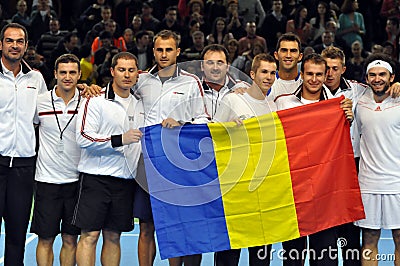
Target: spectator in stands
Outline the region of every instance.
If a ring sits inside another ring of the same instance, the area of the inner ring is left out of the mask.
[[[159,32],[163,30],[169,30],[174,32],[178,32],[181,34],[183,33],[183,29],[182,26],[179,25],[177,15],[177,7],[175,6],[171,6],[167,8],[165,12],[165,16],[163,20],[159,24],[156,32]]]
[[[131,50],[135,45],[135,41],[132,29],[128,28],[127,28],[123,31],[123,35],[122,36],[125,42],[125,43],[127,50]]]
[[[49,23],[49,25],[50,31],[42,34],[36,46],[36,50],[39,54],[44,56],[44,58],[50,58],[52,51],[57,47],[58,43],[68,32],[69,31],[60,31],[60,23],[58,19],[56,18],[52,18]]]
[[[101,7],[101,14],[102,20],[94,25],[92,29],[97,35],[102,31],[105,30],[105,26],[106,22],[110,20],[112,16],[112,10],[111,6],[107,5],[105,5]]]
[[[228,31],[226,24],[226,20],[225,19],[221,17],[216,17],[213,23],[213,25],[211,31],[211,33],[206,37],[208,44],[223,44],[227,37]]]
[[[206,20],[211,23],[212,23],[215,18],[220,17],[225,17],[226,15],[226,8],[223,2],[223,0],[208,0],[210,1],[206,1],[205,8],[205,12]]]
[[[192,46],[193,44],[193,36],[192,38],[193,33],[197,31],[201,31],[200,28],[200,24],[198,21],[194,20],[192,20],[189,25],[189,29],[187,33],[182,37],[182,42],[181,40],[180,48],[184,50]]]
[[[142,6],[142,11],[141,15],[142,27],[143,30],[151,31],[154,33],[155,33],[157,29],[160,22],[159,20],[152,15],[153,10],[153,6],[151,2],[147,1],[148,2],[144,2]]]
[[[378,44],[373,44],[371,48],[371,52],[372,54],[381,53],[383,52],[383,48],[382,45]]]
[[[229,39],[225,45],[224,45],[228,52],[228,56],[227,60],[229,64],[232,64],[235,59],[239,56],[238,50],[239,42],[235,39]]]
[[[111,49],[115,47],[113,44],[113,39],[112,34],[108,31],[103,31],[100,33],[99,40],[99,45],[97,50],[93,52],[93,44],[92,47],[92,56],[93,54],[92,62],[98,66],[104,62],[107,56],[105,55],[109,54]]]
[[[248,21],[246,24],[246,30],[247,34],[246,36],[239,39],[239,54],[243,54],[243,52],[250,50],[256,42],[260,43],[263,47],[263,51],[261,52],[266,53],[267,51],[267,45],[266,41],[263,37],[256,35],[256,23],[253,21]]]
[[[190,0],[188,4],[189,11],[189,15],[184,19],[184,26],[186,27],[191,24],[192,21],[197,21],[200,25],[200,29],[203,33],[207,33],[210,31],[210,27],[208,21],[205,20],[204,13],[204,5],[203,0]]]
[[[40,4],[41,0],[33,0],[32,3],[31,8],[31,12],[35,10],[37,10],[41,3]],[[51,0],[49,0],[48,3],[48,4],[50,7],[50,8],[54,9],[53,5],[53,1]]]
[[[262,27],[258,31],[259,35],[268,40],[267,45],[268,51],[271,52],[275,51],[275,46],[276,48],[277,41],[282,34],[286,32],[286,28],[287,18],[286,16],[282,14],[282,10],[283,6],[282,0],[272,0],[272,8],[271,13],[267,14]]]
[[[390,56],[397,59],[399,48],[398,50],[400,36],[399,19],[395,17],[387,18],[385,30],[386,32],[386,41],[392,43],[392,44],[394,48],[392,55]]]
[[[395,49],[394,45],[390,42],[388,41],[384,41],[386,42],[382,43],[382,53],[385,54],[391,58],[398,58],[393,54],[395,53]],[[394,72],[395,75],[394,82],[399,82],[400,80],[400,62],[397,60],[392,60],[394,65],[395,65]]]
[[[325,31],[325,26],[327,21],[331,20],[331,12],[328,3],[323,1],[319,1],[318,4],[317,9],[317,13],[316,17],[311,18],[310,21],[311,27],[312,25],[311,32],[311,40],[313,45],[320,43],[321,38],[320,38]]]
[[[91,51],[91,46],[87,45],[82,45],[79,50],[80,56],[81,77],[80,81],[89,85],[92,84],[96,84],[96,80],[98,76],[97,67],[97,65],[92,64],[91,61],[92,56]]]
[[[296,10],[294,17],[294,19],[288,20],[286,26],[286,33],[290,32],[294,33],[299,36],[299,37],[301,41],[302,45],[307,46],[311,36],[311,26],[307,19],[308,10],[305,6],[301,5]]]
[[[12,16],[11,22],[21,24],[19,25],[23,25],[30,33],[30,17],[27,13],[27,4],[25,0],[19,0],[17,3],[16,7],[17,9],[17,13]]]
[[[138,69],[141,70],[146,70],[152,66],[153,66],[153,52],[152,47],[150,43],[150,36],[148,31],[141,31],[136,34],[135,38],[136,40],[136,44],[132,49],[128,51],[135,55],[138,59]]]
[[[29,46],[26,51],[24,56],[24,60],[27,62],[30,67],[39,71],[40,71],[46,83],[46,84],[48,88],[53,78],[53,74],[49,69],[45,63],[45,58],[37,53],[35,47],[33,46]]]
[[[114,5],[114,10],[113,17],[119,26],[123,29],[129,26],[131,21],[131,19],[134,15],[139,14],[140,14],[143,0],[122,0],[118,1],[113,1]]]
[[[192,46],[184,50],[181,55],[181,60],[183,61],[200,60],[201,58],[201,54],[205,46],[205,40],[204,33],[201,31],[195,31],[192,35],[193,42]]]
[[[299,1],[297,0],[289,0],[287,1],[286,1],[283,7],[282,13],[289,19],[287,20],[294,19],[295,14],[297,9],[300,5]]]
[[[238,7],[238,0],[228,0],[227,7],[227,14],[225,20],[225,22],[227,26],[227,31],[233,34],[235,39],[239,40],[241,38],[245,36],[246,36],[246,32],[244,28],[245,24],[244,23],[243,17],[239,16]]]
[[[80,39],[83,39],[88,31],[92,29],[94,25],[102,20],[101,11],[101,10],[105,3],[105,0],[96,0],[96,2],[91,5],[81,14],[78,22],[76,26],[77,26],[78,32]]]
[[[51,8],[49,4],[49,0],[39,0],[39,3],[37,7],[37,10],[32,11],[31,15],[31,19],[30,23],[31,27],[30,38],[33,42],[30,44],[36,45],[42,34],[49,31],[50,30],[49,26],[51,18],[57,18],[58,16],[55,11]]]
[[[351,47],[352,56],[350,60],[346,60],[346,71],[344,74],[345,78],[352,80],[355,80],[359,82],[364,82],[363,78],[364,72],[364,66],[365,58],[361,55],[363,55],[363,47],[362,43],[358,41],[354,41]]]
[[[339,15],[339,23],[340,27],[337,32],[338,36],[344,39],[348,47],[351,47],[354,41],[359,41],[363,45],[362,37],[365,33],[365,29],[364,18],[362,14],[356,11],[359,7],[358,0],[344,0],[341,9],[342,14]]]
[[[400,20],[400,6],[398,0],[383,0],[381,8],[380,13],[381,16],[387,18],[391,17],[395,17]]]
[[[50,58],[50,60],[47,65],[50,70],[53,71],[54,69],[54,64],[57,58],[62,55],[68,53],[76,55],[79,59],[79,44],[80,42],[78,37],[76,33],[71,32],[71,33],[66,34],[63,38],[58,44],[56,48],[52,51]]]
[[[337,36],[338,25],[335,21],[331,20],[326,22],[325,28],[326,30],[332,32],[334,35],[334,43],[343,50],[346,56],[350,58],[351,52],[350,46],[349,48],[346,44],[346,43],[341,37]]]
[[[132,20],[130,28],[132,29],[133,33],[133,35],[135,35],[139,32],[143,30],[142,24],[142,20],[140,15],[135,15]]]
[[[337,44],[334,43],[334,34],[330,31],[325,30],[321,37],[322,41],[322,43],[314,45],[313,48],[315,52],[319,54],[326,48],[330,46],[334,46],[338,47]]]
[[[120,52],[119,49],[113,46],[111,46],[108,50],[103,61],[98,65],[98,68],[99,78],[107,77],[111,75],[110,69],[113,56],[119,53]],[[100,49],[99,51],[101,51]]]
[[[239,14],[243,17],[244,21],[244,23],[255,21],[257,22],[257,29],[261,28],[265,19],[266,15],[265,11],[260,0],[247,0],[243,1],[239,2],[238,10]]]
[[[126,45],[124,40],[122,36],[118,36],[116,33],[116,29],[117,25],[115,21],[112,18],[105,23],[105,27],[104,31],[111,33],[112,39],[111,44],[116,47],[120,49],[120,51],[127,51]],[[92,46],[92,54],[94,55],[99,48],[103,45],[100,38],[101,32],[99,36],[100,37],[96,37],[93,42],[91,48]],[[93,60],[92,63],[94,62]]]
[[[244,73],[248,76],[250,75],[251,66],[253,59],[255,56],[264,52],[264,47],[263,43],[255,42],[250,50],[243,53],[243,54],[239,56],[233,61],[232,66],[238,69]]]

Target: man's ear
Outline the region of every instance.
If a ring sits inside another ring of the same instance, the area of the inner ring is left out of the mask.
[[[255,72],[254,71],[250,71],[250,76],[253,81],[255,77]]]
[[[389,82],[390,80],[390,84],[391,83],[394,81],[395,75],[396,74],[391,74],[390,77]]]

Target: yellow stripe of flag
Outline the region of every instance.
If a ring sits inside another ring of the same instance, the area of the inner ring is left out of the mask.
[[[244,126],[238,126],[234,123],[214,123],[208,125],[213,139],[216,162],[219,176],[223,203],[231,248],[235,248],[279,242],[285,239],[300,237],[294,201],[285,137],[282,125],[276,112],[244,121]],[[221,134],[225,131],[229,134]]]

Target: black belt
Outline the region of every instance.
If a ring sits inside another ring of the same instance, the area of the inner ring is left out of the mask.
[[[16,157],[4,156],[0,155],[0,166],[11,167],[23,167],[34,166],[36,161],[36,156],[28,157]]]

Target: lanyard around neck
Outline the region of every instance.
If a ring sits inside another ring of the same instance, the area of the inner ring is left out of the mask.
[[[61,129],[61,128],[57,114],[54,103],[53,92],[51,92],[51,100],[54,113],[57,123],[60,133],[60,140],[62,140],[62,136],[64,132],[69,125],[73,119],[75,115],[76,114],[79,107],[80,99],[81,97],[79,93],[78,100],[78,101],[73,114],[71,118],[69,120],[64,128],[65,129]],[[54,92],[55,94],[55,89]]]

